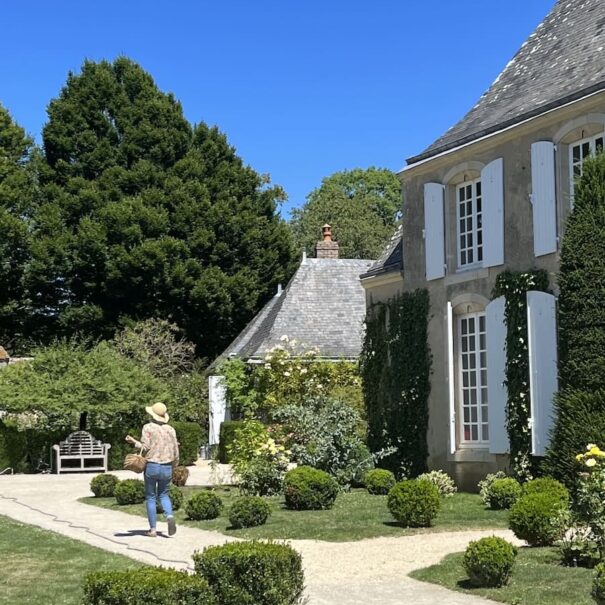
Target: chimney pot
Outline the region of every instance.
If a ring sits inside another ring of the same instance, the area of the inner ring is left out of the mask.
[[[316,259],[339,259],[339,247],[338,242],[332,240],[332,233],[330,224],[325,224],[322,228],[322,240],[318,241],[316,245]]]

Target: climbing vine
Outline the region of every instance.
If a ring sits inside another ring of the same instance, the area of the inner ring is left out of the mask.
[[[531,452],[531,433],[529,421],[531,411],[530,396],[529,363],[527,309],[527,294],[529,290],[547,291],[549,282],[547,272],[543,270],[534,270],[525,272],[503,272],[498,275],[493,294],[494,298],[505,296],[505,320],[507,329],[505,383],[508,394],[506,410],[506,418],[509,441],[512,472],[519,480],[531,479],[533,467]]]
[[[428,341],[429,296],[427,290],[417,290],[394,297],[386,303],[378,303],[369,310],[366,322],[366,332],[360,367],[362,377],[368,426],[368,445],[372,452],[394,446],[398,450],[380,462],[382,466],[388,468],[400,476],[413,477],[425,471],[428,452],[427,436],[430,383],[431,356]]]

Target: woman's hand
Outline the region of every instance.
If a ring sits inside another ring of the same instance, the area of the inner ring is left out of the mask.
[[[125,441],[131,444],[133,444],[135,443],[135,439],[132,436],[128,435],[127,435],[125,439]]]

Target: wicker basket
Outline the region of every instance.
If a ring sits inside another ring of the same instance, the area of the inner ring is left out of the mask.
[[[140,449],[139,453],[134,453],[126,455],[123,466],[125,470],[132,471],[136,473],[142,473],[145,469],[146,464],[148,460],[142,454]]]

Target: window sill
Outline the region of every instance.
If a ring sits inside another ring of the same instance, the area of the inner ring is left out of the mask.
[[[456,462],[489,462],[493,461],[493,454],[490,453],[489,446],[480,446],[460,445],[454,454],[450,455],[449,460]]]
[[[445,276],[445,286],[475,280],[488,278],[489,274],[489,270],[487,268],[479,267],[459,270],[456,273]]]

